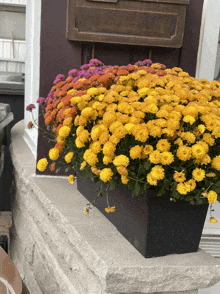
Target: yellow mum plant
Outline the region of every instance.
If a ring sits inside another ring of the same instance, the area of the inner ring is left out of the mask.
[[[157,196],[166,195],[173,201],[180,199],[197,205],[205,203],[212,204],[219,200],[220,188],[220,83],[216,81],[209,82],[205,79],[197,80],[179,68],[166,69],[163,64],[153,63],[149,60],[126,66],[105,66],[94,58],[90,63],[81,67],[81,71],[71,70],[67,79],[58,74],[50,93],[46,99],[41,97],[38,102],[45,108],[45,124],[50,127],[56,138],[57,145],[49,151],[49,157],[53,160],[61,159],[76,171],[77,177],[82,173],[96,182],[100,181],[105,189],[114,189],[117,185],[122,185],[133,192],[133,196],[143,194],[147,190],[158,190]],[[46,159],[41,159],[36,167],[41,171],[47,166]],[[113,211],[118,208],[110,207],[109,202],[107,212]],[[215,220],[211,215],[210,222],[215,224]],[[73,177],[69,177],[69,182],[73,184]],[[89,207],[83,211],[88,214]],[[98,196],[103,196],[101,191]]]

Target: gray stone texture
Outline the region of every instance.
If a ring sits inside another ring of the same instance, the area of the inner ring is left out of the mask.
[[[15,169],[15,174],[17,191],[13,204],[13,226],[11,232],[11,257],[31,294],[105,294],[109,293],[120,294],[164,293],[171,294],[196,294],[198,289],[214,286],[220,279],[220,263],[209,254],[200,249],[195,253],[175,255],[147,259],[142,256],[96,208],[92,209],[89,215],[83,215],[83,209],[88,201],[77,191],[76,184],[70,185],[66,178],[54,178],[34,176],[36,164],[34,157],[22,136],[24,127],[23,120],[14,126],[12,133],[11,155]]]

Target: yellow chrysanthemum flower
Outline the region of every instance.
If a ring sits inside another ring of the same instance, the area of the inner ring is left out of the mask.
[[[205,177],[205,170],[204,170],[200,168],[197,168],[193,170],[192,175],[194,179],[198,182],[202,181]]]
[[[125,185],[127,184],[129,180],[127,176],[123,176],[122,174],[121,179],[122,184],[126,184]]]
[[[80,132],[78,137],[81,142],[84,143],[88,141],[89,139],[89,135],[90,135],[88,131],[89,130],[84,130],[86,129],[83,130]]]
[[[46,158],[43,158],[39,160],[37,164],[37,169],[42,172],[45,170],[48,164],[48,162]]]
[[[66,126],[64,126],[60,128],[59,132],[59,136],[63,138],[65,138],[69,136],[71,130],[70,127]]]
[[[192,151],[192,156],[197,159],[201,158],[206,154],[205,150],[203,146],[199,144],[195,144],[191,147]]]
[[[91,170],[95,175],[99,176],[101,171],[95,166],[93,166],[92,165]]]
[[[201,125],[198,125],[198,129],[201,134],[203,134],[206,128],[203,124],[199,124]]]
[[[174,157],[172,153],[167,151],[166,152],[162,152],[160,158],[160,163],[163,165],[169,165],[174,161]]]
[[[191,191],[195,190],[196,186],[196,181],[192,179],[191,179],[184,184],[188,186],[189,186],[189,191]]]
[[[73,157],[74,153],[72,152],[70,152],[66,154],[65,158],[64,158],[67,163],[70,163]]]
[[[206,177],[215,177],[217,175],[214,173],[208,173],[207,172]]]
[[[81,163],[80,170],[83,170],[86,166],[87,162],[85,161],[84,161]]]
[[[149,173],[146,178],[148,183],[151,185],[157,186],[157,180],[152,177],[151,173]]]
[[[186,180],[185,175],[185,173],[183,172],[178,172],[176,170],[173,176],[174,180],[177,182],[184,182]]]
[[[165,175],[164,168],[162,166],[158,165],[157,165],[152,168],[150,173],[153,179],[157,180],[161,180],[164,179]]]
[[[65,141],[66,140],[58,135],[56,139],[57,143],[61,145],[63,145]]]
[[[103,168],[105,169],[101,170],[100,175],[99,175],[101,180],[106,183],[108,181],[112,178],[113,174],[112,170],[109,168]]]
[[[101,145],[99,141],[95,141],[97,142],[93,142],[90,146],[90,150],[91,148],[92,152],[96,154],[100,152],[101,150]]]
[[[215,142],[215,140],[212,136],[212,135],[208,133],[204,133],[203,136],[203,141],[210,145],[211,146],[213,146]]]
[[[74,176],[73,175],[69,175],[68,180],[70,184],[73,184],[75,180]]]
[[[115,157],[115,160],[114,158],[113,164],[118,167],[119,166],[123,166],[127,167],[129,164],[129,158],[127,156],[123,155],[118,155],[120,156]]]
[[[81,141],[79,141],[81,140],[77,137],[75,141],[76,146],[77,148],[81,148],[85,147],[85,144]]]
[[[91,151],[86,158],[86,162],[91,166],[94,166],[98,161],[97,154],[96,154]]]
[[[130,157],[133,159],[141,158],[141,154],[143,147],[138,145],[135,146],[130,149]]]
[[[214,157],[211,162],[212,167],[219,171],[220,171],[220,155],[219,155],[215,157]]]
[[[112,156],[114,153],[116,149],[116,146],[111,142],[106,142],[103,147],[103,154],[107,156]]]
[[[167,139],[162,139],[157,142],[156,147],[159,151],[163,152],[168,151],[170,150],[170,146],[171,146]]]
[[[91,88],[87,90],[87,94],[93,96],[98,95],[99,94],[99,90],[97,88],[91,87]]]
[[[127,169],[123,166],[118,166],[117,169],[118,173],[123,176],[127,176],[128,174],[128,173]]]
[[[72,121],[73,120],[72,117],[67,117],[63,122],[63,126],[67,126],[71,128],[73,124]]]
[[[153,151],[152,151],[149,156],[149,161],[152,163],[156,164],[160,163],[161,153],[157,150]]]
[[[116,112],[110,111],[109,112],[105,112],[103,116],[103,123],[107,125],[109,125],[113,123],[117,118],[116,114],[114,113]]]
[[[183,117],[183,121],[187,123],[190,123],[190,125],[194,124],[195,120],[195,118],[194,117],[190,115],[187,115]]]
[[[182,139],[187,141],[187,142],[192,144],[195,143],[196,138],[194,134],[190,132],[183,132],[181,135]]]
[[[114,155],[112,156],[106,156],[106,154],[103,158],[103,162],[106,166],[107,165],[113,161],[114,157]]]
[[[153,152],[153,147],[151,145],[147,145],[143,148],[142,152],[144,155],[148,155]]]
[[[216,192],[211,190],[211,192],[210,190],[207,196],[209,204],[212,204],[216,202],[217,200],[217,193]]]
[[[181,194],[186,195],[187,193],[187,188],[184,183],[183,184],[182,182],[178,184],[177,187],[177,191]]]
[[[81,116],[82,116],[88,119],[89,117],[93,116],[94,112],[94,109],[91,107],[88,107],[84,108],[81,112]]]
[[[54,161],[58,159],[59,157],[59,149],[58,149],[55,147],[49,150],[49,158]]]
[[[217,223],[218,222],[214,217],[210,217],[209,223],[214,224],[212,223]]]

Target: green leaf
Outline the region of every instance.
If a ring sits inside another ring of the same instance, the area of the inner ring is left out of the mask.
[[[144,168],[147,170],[149,170],[151,166],[151,165],[150,161],[146,161],[144,164]]]
[[[140,186],[139,182],[136,182],[134,188],[134,195],[137,196],[140,194]]]
[[[160,196],[164,195],[166,192],[165,188],[163,187],[158,191],[157,195]]]

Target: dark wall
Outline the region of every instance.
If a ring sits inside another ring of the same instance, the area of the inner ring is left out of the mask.
[[[87,63],[92,57],[93,44],[70,41],[66,40],[66,21],[67,1],[62,1],[42,0],[41,42],[40,81],[40,97],[46,97],[52,86],[56,75],[61,74],[68,75],[68,71],[74,68],[78,69],[82,64]],[[94,43],[94,57],[100,60],[107,65],[125,65],[129,63],[134,63],[139,60],[143,60],[150,57],[149,52],[152,52],[151,58],[153,62],[157,62],[162,63],[169,67],[179,66],[189,73],[191,76],[195,76],[196,65],[202,12],[203,0],[191,0],[187,9],[185,31],[183,45],[181,48],[172,48],[152,47]],[[48,157],[48,151],[54,144],[49,145],[43,137],[39,134],[38,143],[38,160],[44,157]],[[42,116],[40,120],[40,125],[44,125]]]

